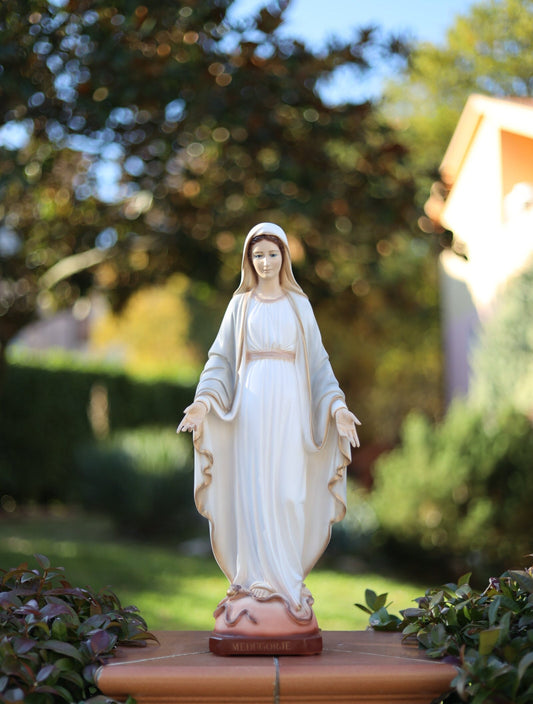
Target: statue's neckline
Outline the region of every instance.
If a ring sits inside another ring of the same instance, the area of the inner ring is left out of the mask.
[[[255,299],[262,303],[273,303],[279,301],[284,298],[285,298],[285,292],[278,296],[273,298],[269,298],[261,296],[261,295],[254,291],[253,296]]]

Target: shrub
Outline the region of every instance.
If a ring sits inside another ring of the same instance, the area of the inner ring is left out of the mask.
[[[470,394],[473,402],[486,409],[500,409],[510,405],[529,416],[533,411],[533,267],[530,262],[529,267],[509,282],[498,301],[493,315],[484,323],[480,338],[472,358],[473,377]]]
[[[148,427],[114,433],[108,439],[79,448],[76,459],[78,497],[84,508],[110,515],[121,532],[138,537],[178,537],[182,539],[192,537],[203,523],[195,508],[193,498],[193,475],[191,442],[189,437],[177,436],[174,430]]]
[[[439,588],[427,590],[425,595],[415,600],[419,606],[401,611],[403,619],[389,613],[386,606],[387,594],[377,595],[371,590],[366,591],[366,604],[357,606],[370,614],[369,624],[375,630],[400,630],[405,639],[415,639],[431,658],[448,658],[456,665],[458,673],[452,683],[454,690],[441,700],[447,703],[466,702],[473,704],[529,704],[533,699],[533,567],[522,571],[506,571],[497,579],[490,578],[487,588],[482,592],[475,591],[469,584],[471,574],[465,575],[457,584],[449,583]]]
[[[378,460],[375,473],[375,485],[370,499],[384,534],[398,543],[429,551],[437,549],[442,554],[487,568],[492,564],[500,568],[509,560],[520,560],[531,551],[531,507],[533,503],[533,475],[530,470],[533,453],[533,436],[529,420],[516,412],[509,413],[496,422],[486,421],[482,413],[463,403],[455,403],[440,426],[434,427],[420,415],[411,415],[404,424],[401,447]]]
[[[106,661],[117,645],[143,645],[147,639],[156,639],[147,630],[146,625],[135,607],[122,607],[116,595],[109,591],[96,594],[87,589],[74,587],[65,579],[63,568],[51,568],[48,559],[41,555],[35,555],[40,569],[30,569],[26,563],[14,569],[1,569],[0,599],[0,703],[22,702],[26,704],[53,704],[60,701],[73,702],[114,702],[108,698],[99,695],[94,677],[97,669]]]

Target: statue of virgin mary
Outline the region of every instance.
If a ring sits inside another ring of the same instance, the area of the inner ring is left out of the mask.
[[[351,456],[350,444],[358,448],[357,418],[347,409],[344,396],[333,373],[309,300],[294,278],[287,237],[283,229],[272,223],[259,223],[248,234],[244,244],[241,281],[228,306],[197,387],[194,403],[188,407],[177,430],[193,430],[195,465],[195,500],[198,511],[209,520],[212,551],[230,584],[227,594],[215,612],[216,631],[266,636],[281,631],[295,633],[317,630],[311,595],[303,581],[329,543],[332,525],[345,515],[346,469]],[[278,616],[266,617],[269,605]]]

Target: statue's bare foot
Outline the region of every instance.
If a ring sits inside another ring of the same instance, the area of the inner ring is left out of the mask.
[[[270,597],[272,592],[266,588],[260,587],[252,587],[250,590],[250,594],[257,599],[266,599]]]

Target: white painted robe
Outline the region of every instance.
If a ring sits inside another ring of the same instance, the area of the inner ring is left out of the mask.
[[[332,371],[309,301],[302,295],[286,292],[282,298],[271,302],[262,302],[250,292],[235,295],[229,305],[198,385],[196,398],[208,403],[209,410],[201,433],[195,433],[195,499],[198,510],[209,519],[212,546],[215,557],[234,589],[247,591],[257,587],[283,599],[294,617],[308,618],[303,580],[325,549],[329,541],[332,523],[342,519],[345,512],[345,469],[350,457],[348,441],[339,437],[333,417],[334,412],[345,405],[344,398]]]

